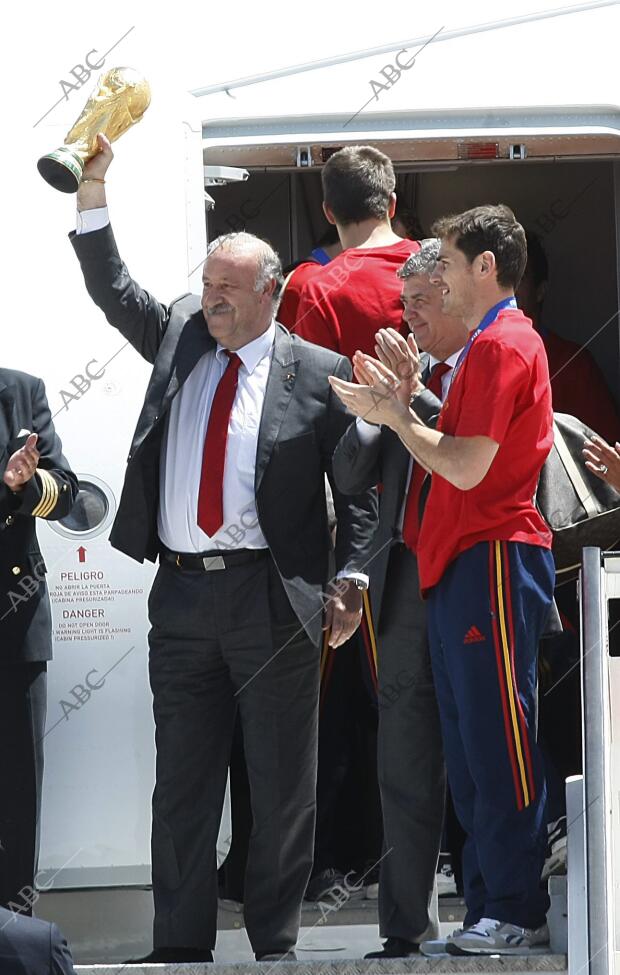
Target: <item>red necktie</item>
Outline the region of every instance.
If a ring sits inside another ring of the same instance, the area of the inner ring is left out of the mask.
[[[216,389],[211,407],[204,444],[202,467],[198,501],[198,525],[209,537],[213,537],[223,522],[223,483],[228,427],[237,388],[239,367],[243,363],[237,354],[226,351],[229,361]]]
[[[402,533],[404,542],[411,551],[416,552],[417,545],[420,528],[420,517],[419,513],[420,499],[423,484],[427,475],[425,468],[420,464],[414,461],[404,513]],[[431,392],[441,400],[442,396],[442,376],[452,368],[444,362],[439,362],[432,369],[427,387]]]

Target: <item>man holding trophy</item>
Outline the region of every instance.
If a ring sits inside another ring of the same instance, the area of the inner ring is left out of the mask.
[[[106,207],[105,180],[113,156],[108,138],[98,134],[98,152],[85,163],[78,186],[78,231],[70,236],[90,294],[109,320],[154,367],[130,452],[124,487],[111,537],[112,545],[139,561],[160,559],[149,601],[149,669],[156,727],[157,765],[153,799],[152,862],[155,913],[153,962],[211,961],[215,942],[217,911],[216,841],[226,781],[234,716],[239,707],[246,752],[254,822],[246,874],[244,909],[246,927],[257,961],[294,957],[303,897],[313,860],[320,644],[326,628],[333,648],[348,640],[360,622],[365,570],[376,522],[375,490],[345,498],[333,485],[330,457],[352,417],[329,390],[328,374],[351,378],[347,359],[290,335],[275,319],[282,278],[279,258],[267,243],[249,234],[231,234],[210,243],[204,268],[202,300],[189,294],[166,307],[133,282],[116,249]],[[335,552],[331,550],[325,494],[325,475],[332,483],[338,528]],[[328,583],[330,559],[337,575]]]

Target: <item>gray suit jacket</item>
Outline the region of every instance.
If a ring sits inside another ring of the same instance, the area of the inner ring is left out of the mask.
[[[332,453],[352,418],[332,391],[327,378],[331,373],[349,380],[352,371],[347,358],[304,341],[277,324],[274,350],[269,374],[257,444],[255,485],[258,520],[293,608],[313,642],[320,643],[324,592],[327,583],[332,546],[327,520],[325,473],[332,484],[338,526],[335,553],[335,571],[365,572],[377,519],[377,498],[372,486],[349,498],[335,488],[332,478]],[[167,414],[173,399],[202,355],[216,347],[204,320],[199,296],[187,295],[166,307],[133,282],[118,253],[110,225],[104,229],[83,235],[70,235],[91,297],[114,325],[154,368],[131,445],[122,495],[110,538],[112,545],[139,561],[156,559],[160,546],[157,530],[159,495],[159,462]]]
[[[352,422],[336,448],[333,460],[334,475],[338,488],[344,493],[352,494],[382,483],[379,505],[379,522],[369,563],[371,606],[376,627],[380,627],[380,616],[391,545],[398,533],[398,521],[405,493],[410,455],[396,434],[387,427],[374,426],[371,438],[362,442],[359,437],[357,423]],[[435,425],[442,403],[432,392],[425,390],[413,399],[412,405],[420,418],[429,425]],[[427,362],[423,364],[422,379],[426,378],[428,367]]]
[[[75,975],[71,954],[64,937],[56,925],[48,922],[12,912],[0,907],[0,974],[5,975]]]

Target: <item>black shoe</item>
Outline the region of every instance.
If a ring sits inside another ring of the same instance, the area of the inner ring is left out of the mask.
[[[255,955],[256,961],[274,962],[287,961],[296,961],[297,957],[294,950],[288,950],[283,952],[267,952]]]
[[[203,948],[177,947],[162,947],[154,949],[150,954],[141,958],[128,960],[123,964],[128,965],[166,963],[213,962],[213,956],[211,950]]]
[[[330,891],[336,887],[344,887],[345,883],[345,878],[342,873],[333,868],[328,868],[313,876],[309,882],[304,896],[306,900],[316,902],[328,895]]]
[[[419,943],[396,937],[388,937],[381,950],[369,953],[365,955],[365,959],[382,958],[398,958],[409,957],[419,953]]]

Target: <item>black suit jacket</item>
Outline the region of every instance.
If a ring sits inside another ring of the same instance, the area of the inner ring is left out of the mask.
[[[0,907],[0,974],[5,975],[75,975],[71,953],[64,937],[56,925],[45,921],[14,913]]]
[[[78,482],[62,452],[61,442],[55,432],[42,380],[22,372],[0,368],[0,666],[21,661],[38,661],[50,659],[52,654],[50,605],[44,578],[46,570],[36,537],[36,517],[56,520],[65,517],[69,512],[78,493]],[[14,494],[2,479],[9,458],[25,441],[25,436],[17,438],[22,429],[38,434],[37,448],[41,455],[37,471],[21,492]]]
[[[327,582],[331,545],[326,513],[325,474],[332,480],[331,455],[352,418],[329,387],[328,374],[351,378],[349,360],[291,335],[278,324],[258,437],[255,484],[258,519],[293,608],[314,643],[321,641],[322,593]],[[197,296],[187,295],[165,307],[132,280],[118,253],[110,224],[102,230],[70,237],[81,265],[88,291],[107,318],[154,367],[131,446],[122,495],[110,538],[112,545],[139,561],[156,559],[159,549],[157,518],[159,495],[159,465],[166,418],[171,402],[202,355],[214,347]],[[336,571],[365,571],[377,518],[376,493],[370,488],[351,498],[334,489],[334,503],[338,524],[335,557]]]
[[[359,436],[357,425],[354,421],[349,427],[337,446],[333,460],[334,476],[339,489],[345,493],[359,492],[371,485],[382,484],[379,507],[379,521],[370,561],[370,594],[373,617],[378,628],[380,624],[380,616],[391,545],[397,535],[399,517],[405,493],[408,469],[411,456],[398,437],[389,427],[375,425],[371,435],[362,442]],[[435,426],[441,407],[441,401],[428,389],[413,398],[412,405],[420,419],[431,426]],[[428,358],[424,357],[422,379],[426,380],[428,373]]]

